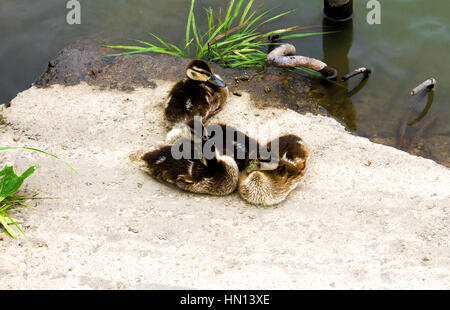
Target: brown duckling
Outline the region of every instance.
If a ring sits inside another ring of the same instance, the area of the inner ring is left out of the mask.
[[[166,141],[169,143],[173,143],[180,138],[185,138],[194,141],[203,141],[204,146],[208,147],[213,144],[216,146],[218,152],[222,155],[226,155],[232,157],[236,162],[240,172],[247,166],[250,158],[257,158],[257,156],[259,145],[257,141],[233,127],[223,124],[209,124],[205,126],[199,118],[196,118],[186,123],[179,123],[168,133]]]
[[[146,153],[142,158],[148,169],[150,175],[163,182],[175,185],[179,188],[188,191],[196,193],[201,193],[220,196],[229,194],[236,190],[238,181],[239,170],[235,161],[231,157],[224,155],[220,155],[217,151],[211,159],[207,159],[202,152],[196,147],[194,142],[186,139],[176,142],[181,151],[187,146],[190,146],[191,154],[190,159],[175,159],[173,155],[172,145],[168,145],[154,151]],[[193,156],[196,152],[197,156]]]
[[[240,172],[248,165],[250,159],[256,159],[257,157],[259,145],[257,141],[244,133],[231,126],[223,124],[210,124],[205,127],[207,140],[208,141],[215,139],[222,140],[222,151],[219,153],[230,156],[236,161]]]
[[[188,122],[196,116],[200,116],[204,121],[219,111],[226,102],[229,95],[227,85],[217,74],[213,74],[212,70],[208,64],[202,60],[193,60],[186,66],[186,75],[187,77],[176,83],[170,92],[165,104],[165,109],[164,111],[165,119],[171,122]]]
[[[269,152],[273,152],[276,158],[274,160],[259,158],[250,161],[248,165],[243,171],[239,180],[238,189],[240,194],[243,199],[253,204],[266,206],[278,204],[284,200],[292,190],[296,188],[300,181],[304,176],[306,172],[306,166],[309,155],[309,151],[302,139],[294,135],[286,135],[278,138],[278,151],[276,148],[276,139],[268,143],[266,147]]]

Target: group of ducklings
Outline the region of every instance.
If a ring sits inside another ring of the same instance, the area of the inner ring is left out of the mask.
[[[177,83],[171,90],[165,103],[164,116],[173,126],[167,137],[168,145],[147,153],[142,156],[150,175],[159,180],[190,192],[223,196],[230,194],[237,189],[244,200],[257,205],[274,205],[283,201],[305,175],[309,151],[302,139],[294,135],[284,135],[268,143],[264,148],[276,156],[269,157],[260,155],[258,142],[232,127],[223,124],[205,125],[208,119],[222,108],[227,101],[229,94],[226,84],[219,76],[213,73],[209,65],[201,60],[193,60],[186,66],[186,77]],[[222,130],[223,140],[219,147],[214,137],[215,130],[210,130],[211,126],[215,126]],[[185,147],[189,158],[175,158],[172,151],[175,144],[181,153]],[[206,156],[204,148],[208,144],[213,156]]]

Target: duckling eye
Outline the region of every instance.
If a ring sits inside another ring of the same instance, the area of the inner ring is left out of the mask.
[[[195,70],[191,69],[188,69],[187,71],[187,75],[190,79],[198,81],[203,81],[203,82],[207,81],[208,78],[209,77],[204,74]]]
[[[205,73],[205,74],[209,74],[207,70],[200,68],[196,66],[195,65],[192,69],[198,72]]]

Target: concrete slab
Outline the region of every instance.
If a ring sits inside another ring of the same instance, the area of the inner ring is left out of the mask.
[[[233,96],[227,107],[210,122],[225,122],[266,141],[276,132],[265,133],[265,128],[280,128],[280,133],[297,133],[308,143],[312,153],[307,177],[285,202],[274,208],[259,208],[245,203],[237,193],[224,197],[191,194],[168,187],[148,177],[129,157],[134,153],[163,144],[167,129],[162,118],[163,99],[174,82],[154,80],[156,87],[127,92],[116,90],[103,90],[83,83],[69,87],[56,85],[43,89],[33,87],[17,96],[10,107],[1,111],[7,120],[0,128],[0,144],[36,147],[60,155],[82,173],[78,176],[61,162],[37,153],[25,151],[0,151],[0,163],[14,164],[19,173],[35,163],[38,171],[26,182],[26,191],[48,197],[62,197],[61,199],[36,201],[36,210],[24,210],[15,214],[29,238],[14,240],[2,232],[0,244],[0,289],[155,289],[193,288],[208,289],[449,289],[450,285],[450,249],[449,242],[450,170],[433,162],[350,134],[333,119],[309,114],[301,115],[289,110],[256,108],[247,92],[241,97]]]

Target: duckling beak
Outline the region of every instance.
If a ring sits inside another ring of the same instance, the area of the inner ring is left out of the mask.
[[[258,170],[258,169],[260,165],[260,164],[259,160],[255,159],[257,160],[252,160],[249,164],[246,170],[247,173],[249,174],[253,172],[254,171]]]
[[[223,88],[226,87],[226,83],[217,75],[216,74],[212,74],[208,79],[208,81],[215,85],[216,85]]]
[[[221,161],[221,155],[217,149],[215,149],[215,156],[217,161]]]
[[[208,165],[206,159],[202,153],[202,159],[201,157],[200,161],[203,165],[207,167]]]

